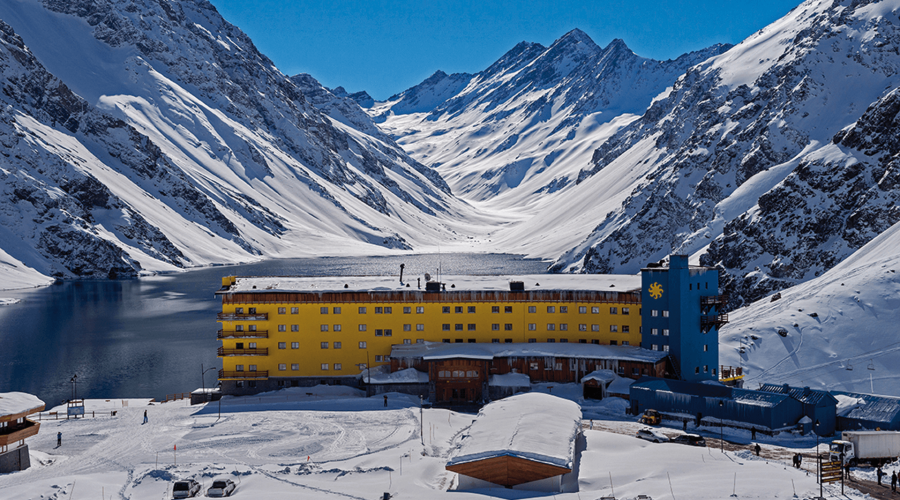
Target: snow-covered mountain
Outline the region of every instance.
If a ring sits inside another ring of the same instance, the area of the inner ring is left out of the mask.
[[[755,389],[758,383],[772,381],[804,386],[900,396],[900,387],[897,383],[897,368],[900,364],[900,339],[896,334],[900,316],[900,230],[899,222],[819,277],[781,292],[778,300],[764,299],[730,314],[731,323],[721,330],[720,360],[723,364],[747,367],[746,386]]]
[[[900,63],[897,48],[900,37],[900,1],[809,0],[730,50],[688,70],[665,95],[660,96],[642,116],[617,132],[594,152],[593,162],[578,176],[582,184],[603,176],[620,177],[622,169],[631,169],[635,180],[622,201],[598,220],[591,234],[559,258],[554,268],[595,272],[630,272],[673,251],[695,255],[705,264],[724,266],[725,280],[735,306],[812,278],[830,268],[898,220],[893,154],[876,146],[896,142],[895,111]]]
[[[447,74],[439,71],[418,85],[367,109],[382,127],[398,137],[398,142],[418,160],[435,168],[446,178],[456,194],[474,202],[488,201],[491,207],[520,210],[531,205],[548,203],[546,195],[557,193],[578,180],[578,173],[590,159],[594,147],[649,106],[653,98],[668,87],[689,67],[724,51],[728,46],[718,45],[668,61],[657,61],[637,56],[620,40],[614,40],[605,48],[598,47],[583,31],[574,29],[546,48],[536,43],[521,42],[488,68],[476,74]]]
[[[335,95],[310,78],[288,78],[254,47],[252,41],[204,0],[181,2],[142,0],[11,0],[0,3],[0,87],[0,143],[0,230],[4,272],[40,282],[47,276],[130,276],[144,270],[165,270],[212,263],[248,261],[264,256],[296,256],[320,253],[382,252],[455,239],[458,227],[477,234],[480,215],[454,197],[441,177],[406,154],[390,137],[379,131],[351,97]]]

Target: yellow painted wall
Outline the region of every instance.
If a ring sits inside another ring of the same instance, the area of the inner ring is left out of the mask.
[[[544,302],[410,303],[346,303],[223,304],[223,313],[234,313],[236,308],[242,308],[245,314],[254,306],[257,313],[268,313],[268,321],[222,321],[222,330],[230,331],[240,324],[246,332],[251,324],[256,324],[258,330],[268,330],[268,339],[222,339],[224,349],[236,349],[239,342],[247,349],[253,341],[257,348],[268,348],[268,356],[226,356],[222,358],[224,371],[234,371],[237,364],[247,371],[255,364],[258,371],[267,370],[270,377],[345,376],[358,374],[363,363],[375,366],[386,364],[393,344],[414,343],[418,340],[440,342],[448,338],[450,342],[490,342],[497,338],[502,343],[509,339],[516,343],[567,339],[571,343],[598,341],[605,345],[614,340],[621,346],[625,341],[634,346],[640,346],[640,305],[618,303]],[[587,331],[579,331],[579,325],[586,325]],[[279,349],[278,342],[284,342],[285,349]],[[298,343],[297,350],[290,347],[294,341]],[[469,330],[469,324],[475,324],[475,331]],[[299,369],[293,371],[291,364],[297,364]],[[328,331],[322,331],[321,325],[327,325]],[[555,330],[548,330],[548,324],[554,325]],[[611,331],[611,325],[618,327],[616,332]],[[323,364],[328,364],[328,370],[321,369]],[[327,314],[322,314],[321,308],[327,308]],[[285,365],[285,370],[279,370],[279,364]],[[568,330],[562,330],[560,325],[567,325]],[[611,308],[616,308],[616,314],[611,314]],[[335,325],[340,325],[340,331],[335,331]],[[360,325],[365,325],[365,331],[360,331]],[[417,325],[423,325],[423,330],[417,330]],[[499,312],[492,312],[493,307],[499,308]],[[392,335],[384,336],[389,328]],[[579,312],[580,307],[586,308],[584,313]],[[513,312],[505,312],[508,305]],[[299,331],[291,331],[294,324]],[[547,312],[551,306],[556,312]],[[626,316],[623,309],[630,309]],[[449,331],[442,329],[449,324]]]

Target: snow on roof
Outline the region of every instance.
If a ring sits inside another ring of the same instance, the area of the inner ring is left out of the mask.
[[[629,378],[623,377],[617,377],[607,388],[607,392],[610,394],[615,394],[628,395],[630,392],[630,388],[635,382],[635,380]]]
[[[421,372],[413,368],[408,368],[391,373],[373,368],[371,373],[366,373],[364,369],[361,376],[367,383],[376,384],[400,384],[404,383],[408,384],[425,383],[429,383],[429,377],[427,373]],[[386,364],[376,368],[388,368]]]
[[[530,387],[531,383],[530,378],[528,375],[520,373],[508,373],[506,374],[502,374],[492,375],[489,380],[489,386],[504,387]]]
[[[792,387],[787,384],[782,385],[766,383],[762,385],[759,389],[761,391],[788,395],[793,398],[805,404],[812,404],[817,405],[824,402],[826,404],[835,402],[834,398],[829,392],[820,390],[815,390],[808,387]]]
[[[35,396],[27,393],[19,392],[10,392],[8,393],[0,393],[0,417],[19,414],[24,412],[31,413],[42,410],[46,406],[44,402]]]
[[[446,291],[510,291],[510,281],[522,281],[526,291],[574,291],[621,292],[638,291],[641,286],[641,277],[637,275],[559,274],[541,274],[537,275],[492,275],[488,276],[460,275],[441,276],[441,282],[446,285]],[[418,288],[418,281],[416,276],[405,277],[405,281],[401,284],[398,276],[347,276],[301,277],[268,276],[270,277],[237,277],[236,282],[227,289],[221,290],[217,293],[307,292],[326,293],[389,291],[394,292],[424,292],[426,279],[421,278],[422,289]]]
[[[613,381],[618,377],[612,370],[606,369],[598,369],[582,377],[581,382],[583,383],[589,380],[595,380],[602,383],[608,383]]]
[[[900,420],[900,398],[841,391],[832,391],[833,396],[838,400],[837,411],[839,417],[888,423]]]
[[[777,406],[787,399],[792,399],[788,395],[741,389],[733,389],[732,394],[732,399],[736,402],[741,404],[764,407],[773,407]]]
[[[546,394],[533,392],[516,395],[490,403],[482,408],[477,417],[463,437],[459,450],[447,464],[448,466],[503,456],[511,456],[571,469],[573,464],[575,440],[579,430],[582,415],[580,406],[571,401]]]
[[[420,358],[424,360],[434,360],[458,358],[490,360],[496,358],[525,357],[552,357],[586,359],[605,359],[654,363],[666,357],[667,353],[663,351],[654,351],[634,346],[618,346],[572,343],[455,343],[426,342],[414,344],[400,344],[392,346],[391,358]]]

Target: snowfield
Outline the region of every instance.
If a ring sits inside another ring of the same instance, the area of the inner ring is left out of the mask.
[[[536,493],[501,489],[454,492],[457,477],[443,468],[475,416],[438,409],[424,410],[424,446],[421,442],[418,399],[389,393],[387,409],[381,397],[366,398],[354,389],[321,386],[313,388],[293,388],[256,397],[225,398],[218,418],[218,403],[191,407],[184,401],[146,406],[146,400],[113,401],[89,400],[87,412],[117,410],[117,416],[43,422],[40,434],[30,440],[33,468],[19,473],[0,475],[0,500],[55,499],[110,497],[136,500],[170,498],[172,480],[192,477],[208,488],[215,477],[229,477],[239,485],[233,497],[258,499],[319,498],[375,499],[387,491],[395,498],[485,499],[485,495],[501,498],[532,498]],[[596,417],[610,410],[605,420],[584,421],[587,428],[576,447],[575,480],[566,483],[566,491],[554,497],[571,500],[593,498],[613,494],[619,499],[645,494],[657,499],[670,497],[695,499],[750,498],[811,498],[819,493],[813,476],[790,467],[786,462],[756,458],[747,451],[729,452],[671,444],[654,444],[632,437],[639,425],[623,419],[617,399],[585,403]],[[576,385],[554,386],[552,392],[572,396]],[[791,444],[812,447],[809,436]],[[849,489],[847,499],[867,498]],[[55,433],[62,432],[62,447],[56,448]],[[148,409],[149,424],[142,424],[143,410]],[[533,390],[547,393],[548,387],[537,385]]]

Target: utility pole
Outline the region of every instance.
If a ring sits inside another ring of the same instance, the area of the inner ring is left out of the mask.
[[[420,436],[422,445],[424,445],[424,441],[423,426],[424,419],[423,414],[424,416],[423,409],[423,397],[424,396],[420,395]]]

